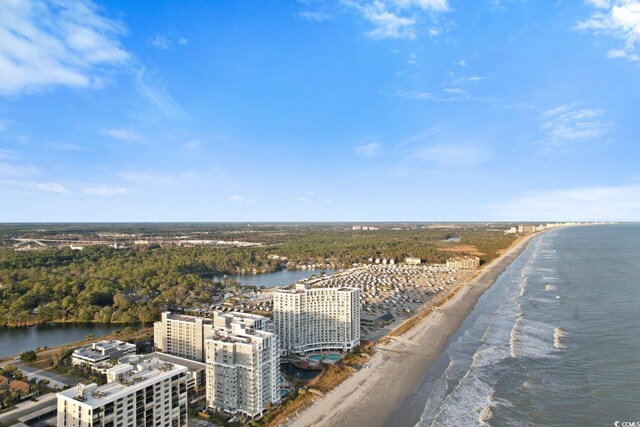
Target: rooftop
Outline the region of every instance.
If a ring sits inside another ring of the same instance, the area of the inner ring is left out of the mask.
[[[153,384],[166,377],[172,376],[178,373],[187,371],[187,367],[177,364],[162,361],[156,358],[152,358],[137,364],[120,364],[111,369],[125,373],[129,369],[133,368],[132,371],[123,375],[120,381],[115,381],[102,386],[98,386],[94,383],[88,385],[80,384],[76,387],[57,393],[58,397],[62,397],[75,400],[85,406],[96,408],[130,394],[135,390],[143,388]]]
[[[205,363],[192,360],[160,352],[154,352],[148,354],[144,356],[131,356],[127,359],[125,359],[125,362],[129,361],[133,362],[133,358],[156,358],[162,361],[184,366],[192,371],[196,371],[200,369],[205,369],[206,365]]]
[[[102,341],[78,348],[73,353],[73,357],[82,357],[88,359],[98,359],[108,355],[112,352],[117,351],[132,351],[136,349],[136,345],[117,340],[111,340],[109,341]]]

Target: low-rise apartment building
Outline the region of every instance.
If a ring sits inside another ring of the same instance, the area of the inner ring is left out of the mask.
[[[71,361],[73,366],[84,366],[92,368],[96,368],[100,365],[111,360],[117,360],[123,356],[136,353],[136,345],[117,340],[105,340],[81,347],[75,350],[72,354]]]

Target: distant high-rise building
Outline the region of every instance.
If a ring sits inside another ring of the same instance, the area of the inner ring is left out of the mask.
[[[524,224],[518,226],[518,232],[521,233],[530,233],[538,231],[538,226],[534,225]]]
[[[163,312],[161,316],[161,321],[154,323],[154,345],[157,350],[169,354],[188,359],[204,362],[205,358],[204,341],[205,336],[211,335],[213,328],[212,320],[194,316],[189,316],[167,312]]]
[[[111,381],[101,387],[96,384],[82,385],[57,393],[57,425],[62,427],[157,426],[187,427],[187,406],[186,367],[179,365],[160,361],[156,358],[146,358],[134,364],[119,364],[108,370],[107,375]]]
[[[214,327],[213,333],[205,339],[206,350],[207,380],[206,398],[208,407],[234,414],[240,413],[253,417],[260,415],[264,410],[280,401],[278,382],[279,358],[277,348],[277,337],[273,333],[258,329],[266,324],[266,317],[242,313],[220,313],[216,312],[213,319]]]
[[[280,348],[283,353],[303,353],[319,350],[334,350],[347,351],[351,350],[360,344],[360,291],[356,288],[308,288],[303,285],[296,285],[294,290],[274,290],[274,329],[277,334]]]

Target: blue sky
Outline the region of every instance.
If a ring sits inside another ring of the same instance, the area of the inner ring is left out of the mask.
[[[640,220],[640,123],[638,119],[640,92],[640,0],[478,0],[120,1],[8,0],[0,3],[0,221],[301,221]]]

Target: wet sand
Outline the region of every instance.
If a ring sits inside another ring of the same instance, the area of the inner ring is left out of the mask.
[[[413,393],[418,389],[425,374],[442,353],[449,339],[458,329],[484,292],[495,283],[496,279],[507,267],[526,247],[533,235],[525,238],[513,246],[501,256],[483,268],[479,275],[467,283],[460,286],[453,297],[423,319],[402,336],[391,338],[390,343],[379,347],[377,352],[370,361],[371,368],[359,371],[308,409],[296,420],[290,424],[295,427],[320,426],[331,426],[366,427],[387,425],[402,426],[413,426],[419,419],[420,414],[407,414],[407,419],[389,419],[395,410]]]

